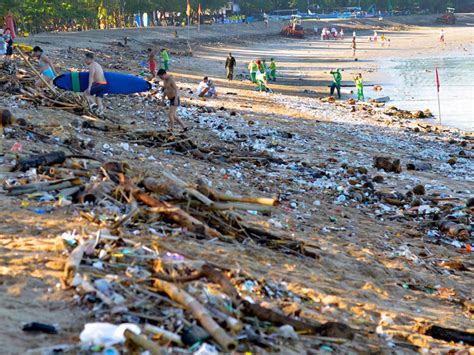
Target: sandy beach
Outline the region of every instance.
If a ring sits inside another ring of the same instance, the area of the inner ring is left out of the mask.
[[[167,147],[151,147],[131,143],[127,150],[111,132],[99,132],[77,125],[78,115],[29,103],[17,95],[0,95],[0,105],[10,109],[14,115],[31,123],[37,130],[61,143],[76,138],[86,153],[128,163],[138,173],[156,174],[160,164],[193,185],[199,178],[221,192],[238,191],[242,195],[262,194],[280,197],[280,204],[270,216],[259,214],[263,225],[290,236],[308,249],[298,254],[272,250],[253,241],[200,240],[177,234],[166,238],[168,244],[199,259],[245,271],[256,280],[282,286],[293,295],[283,300],[267,299],[268,306],[294,310],[289,313],[321,322],[330,320],[344,322],[358,331],[354,339],[342,342],[300,334],[298,340],[284,340],[269,351],[287,353],[318,353],[326,342],[337,353],[397,352],[401,353],[473,351],[467,344],[451,343],[418,333],[418,325],[428,323],[472,332],[472,287],[474,262],[468,249],[472,242],[472,206],[467,206],[474,193],[474,143],[472,133],[420,119],[398,118],[387,113],[388,106],[348,102],[353,89],[352,74],[362,72],[368,99],[385,96],[371,89],[375,85],[385,86],[387,61],[442,55],[455,52],[472,61],[474,17],[461,15],[458,26],[446,28],[447,45],[438,43],[440,27],[433,27],[434,16],[386,19],[382,24],[377,20],[344,20],[329,22],[328,26],[343,26],[347,37],[356,29],[358,40],[357,61],[353,60],[349,37],[342,41],[322,41],[310,35],[301,41],[278,36],[279,23],[240,25],[202,27],[200,34],[193,30],[189,43],[194,56],[179,55],[189,50],[185,30],[178,29],[179,40],[172,39],[172,28],[114,30],[99,32],[38,34],[22,42],[44,46],[61,71],[81,67],[85,47],[93,50],[107,70],[138,74],[148,46],[171,48],[171,73],[177,77],[183,102],[179,114],[190,128],[189,138],[200,146],[220,150],[232,149],[269,154],[277,160],[265,166],[249,159],[234,163],[200,160]],[[9,325],[0,329],[0,340],[7,355],[54,344],[76,342],[85,322],[117,319],[108,312],[97,313],[75,299],[75,289],[63,291],[57,283],[63,271],[65,254],[59,235],[74,229],[91,235],[104,225],[90,223],[73,207],[54,207],[29,199],[29,207],[21,207],[24,199],[2,193],[0,220],[0,316]],[[129,132],[166,130],[166,112],[154,95],[107,98],[106,124],[120,124]],[[245,76],[248,61],[257,57],[277,58],[278,80],[270,85],[275,94],[258,93]],[[450,211],[470,229],[468,238],[460,240],[439,230],[436,217]],[[18,332],[22,323],[37,320],[59,324],[63,332],[61,338],[42,335],[26,337]],[[327,100],[332,68],[344,68],[342,101]],[[205,100],[198,99],[194,93],[203,75],[215,79],[219,97]],[[401,160],[401,173],[379,170],[372,164],[378,155]],[[231,82],[224,79],[224,60],[230,50],[238,60],[237,79]],[[53,150],[54,142],[30,142],[23,136],[23,155]],[[374,29],[390,38],[390,47],[367,41]],[[7,154],[0,170],[1,180],[18,179],[9,169]],[[9,152],[20,135],[15,131],[3,139],[4,151]],[[407,164],[425,164],[429,169],[407,170]],[[426,192],[413,197],[413,189],[421,184]],[[327,22],[304,23],[308,31]],[[130,39],[128,48],[118,45],[126,35]],[[47,214],[34,214],[37,207],[49,209]]]

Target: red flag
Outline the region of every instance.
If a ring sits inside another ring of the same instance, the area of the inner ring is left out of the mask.
[[[440,82],[438,70],[438,67],[436,67],[436,75],[437,89],[439,93],[440,90]]]
[[[198,15],[201,15],[202,13],[201,3],[199,3],[198,8]]]

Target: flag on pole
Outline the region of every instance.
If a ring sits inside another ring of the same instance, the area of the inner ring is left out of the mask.
[[[438,70],[438,67],[436,67],[436,77],[437,87],[437,91],[440,92],[440,82]]]
[[[187,0],[187,4],[186,15],[189,17],[191,14],[191,7],[190,2],[191,1]]]
[[[198,8],[198,15],[201,15],[202,13],[201,3],[199,3]]]

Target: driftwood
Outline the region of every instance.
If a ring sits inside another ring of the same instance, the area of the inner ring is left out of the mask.
[[[90,240],[79,245],[72,251],[65,264],[63,277],[62,282],[63,280],[64,285],[69,286],[76,273],[78,272],[80,264],[86,250],[94,246],[95,242],[94,240]]]
[[[72,178],[54,181],[41,183],[28,184],[24,185],[16,186],[9,188],[9,195],[17,195],[28,194],[36,192],[45,192],[50,191],[67,189],[71,188],[75,186],[79,186],[81,183],[80,178]]]
[[[180,346],[184,346],[180,335],[177,334],[166,330],[160,327],[154,326],[149,324],[145,324],[144,328],[145,332],[160,336],[164,340],[172,342]]]
[[[263,321],[267,321],[279,325],[291,325],[296,331],[303,331],[312,334],[317,334],[330,337],[353,339],[354,335],[354,330],[345,324],[336,322],[328,322],[324,324],[319,324],[303,320],[296,319],[263,307],[257,303],[251,303],[242,299],[236,288],[228,278],[219,270],[209,265],[205,264],[197,274],[193,275],[193,281],[199,275],[208,279],[208,280],[221,286],[223,292],[230,297],[235,308],[241,307],[243,312],[247,315],[257,317]]]
[[[36,168],[40,166],[60,164],[64,163],[66,160],[66,154],[61,151],[56,151],[49,153],[40,155],[36,155],[26,158],[20,159],[17,165],[13,171],[19,170],[24,172],[32,168]]]
[[[276,206],[278,203],[278,199],[276,198],[259,197],[230,195],[220,193],[217,191],[209,187],[201,181],[198,188],[198,190],[215,201],[223,201],[232,202],[249,203],[270,206]]]
[[[211,306],[207,306],[208,309],[212,315],[222,323],[225,323],[227,328],[234,334],[237,334],[242,330],[243,326],[242,322],[235,318],[223,312],[222,312],[216,308]]]
[[[135,190],[132,195],[139,201],[153,208],[149,211],[157,213],[161,213],[192,232],[198,234],[204,235],[213,238],[222,236],[219,232],[203,223],[179,208],[166,202],[163,202],[154,198],[148,194],[139,190]]]
[[[197,190],[191,187],[189,187],[187,183],[176,176],[161,166],[159,169],[161,174],[168,179],[172,181],[178,186],[187,191],[189,195],[193,196],[195,198],[204,204],[208,206],[212,205],[213,201],[203,194]]]
[[[104,181],[97,183],[89,184],[84,191],[77,196],[79,203],[85,203],[87,202],[92,203],[96,203],[112,192],[114,185],[111,181]]]
[[[188,195],[187,194],[186,190],[179,186],[168,180],[166,182],[150,177],[146,177],[141,183],[146,190],[157,194],[164,195],[168,195],[174,198],[181,200],[186,199]]]
[[[162,350],[159,345],[149,340],[145,337],[141,335],[136,334],[128,329],[124,330],[124,335],[127,340],[128,341],[132,343],[134,347],[142,348],[150,352],[150,354],[155,355],[161,355],[165,353]]]
[[[450,342],[452,341],[456,343],[462,342],[466,344],[473,345],[474,347],[474,333],[462,331],[454,329],[446,328],[435,325],[430,325],[428,326],[424,326],[419,328],[418,330],[421,334],[430,336],[436,339],[444,340],[445,341]]]
[[[167,294],[172,300],[181,304],[187,310],[192,313],[194,317],[198,320],[203,327],[216,341],[221,346],[224,351],[231,351],[237,349],[237,342],[226,333],[213,319],[207,310],[193,297],[173,284],[159,279],[154,279],[154,287],[158,290]]]

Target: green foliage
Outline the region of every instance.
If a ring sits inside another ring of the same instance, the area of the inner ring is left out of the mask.
[[[93,28],[99,26],[99,19],[103,26],[111,27],[129,25],[133,14],[146,12],[150,14],[154,11],[171,11],[184,13],[186,6],[186,0],[0,0],[0,16],[5,16],[8,10],[13,11],[19,27],[31,31],[37,31],[56,28],[67,25],[79,25],[84,28]],[[247,14],[260,13],[264,11],[268,12],[275,9],[297,8],[302,11],[306,11],[308,7],[312,7],[318,4],[321,9],[332,9],[337,7],[356,6],[360,5],[365,11],[374,4],[377,9],[384,10],[391,8],[395,9],[424,10],[435,12],[443,12],[447,6],[455,6],[459,7],[470,2],[470,0],[237,0],[243,12]],[[198,4],[201,3],[203,10],[217,10],[226,4],[228,0],[190,0],[193,11],[197,10]]]

